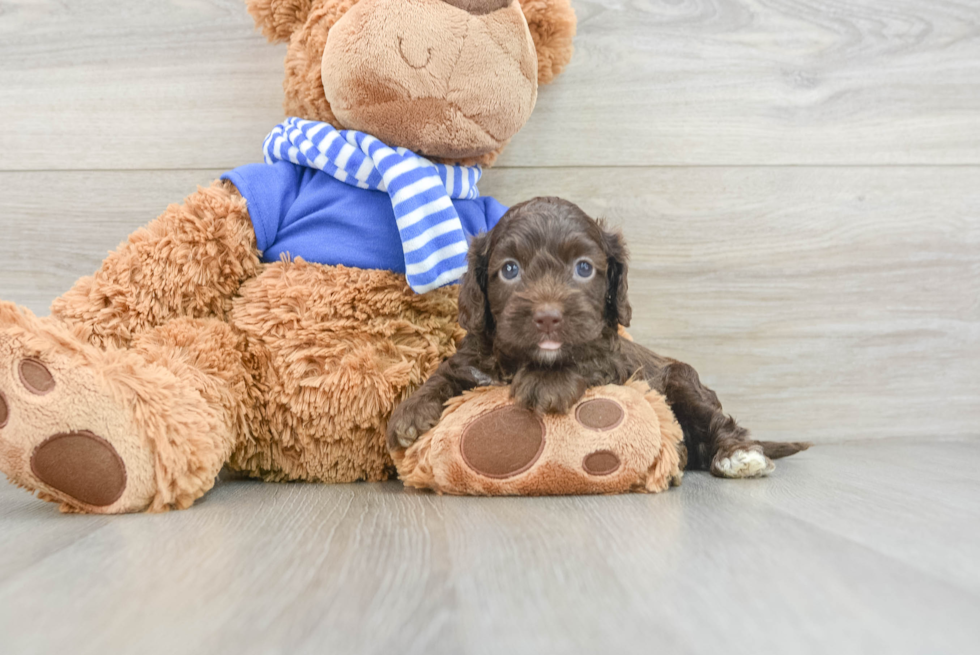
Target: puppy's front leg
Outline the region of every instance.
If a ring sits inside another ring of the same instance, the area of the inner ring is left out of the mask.
[[[515,376],[511,386],[511,396],[516,399],[519,406],[544,413],[560,414],[567,413],[571,408],[584,394],[588,386],[585,378],[570,369],[552,370],[521,369]]]
[[[427,395],[416,393],[398,406],[393,413],[389,421],[387,429],[387,445],[390,451],[399,448],[407,448],[423,434],[436,425],[443,411],[443,403],[438,400]]]
[[[445,403],[450,399],[477,385],[466,355],[459,353],[442,363],[431,377],[411,396],[397,407],[390,418],[387,428],[387,445],[390,450],[408,447],[427,431],[436,425],[442,414]]]

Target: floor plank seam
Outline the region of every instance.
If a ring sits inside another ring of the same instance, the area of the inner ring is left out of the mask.
[[[785,169],[846,169],[865,170],[888,169],[900,170],[905,169],[969,169],[980,168],[980,161],[973,163],[938,164],[922,163],[880,164],[828,163],[750,164],[666,164],[662,163],[615,165],[602,164],[596,165],[566,165],[544,166],[499,165],[484,169],[485,174],[492,171],[517,171],[608,170],[642,170],[653,169],[682,170],[741,169],[772,170]],[[153,173],[226,171],[251,163],[262,163],[245,161],[226,166],[143,168],[61,168],[39,169],[0,169],[0,174],[45,174],[68,173]]]

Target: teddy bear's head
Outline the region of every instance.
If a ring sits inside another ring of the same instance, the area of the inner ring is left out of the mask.
[[[354,129],[370,133],[389,145],[404,147],[441,162],[490,165],[513,135],[526,123],[535,104],[538,84],[548,82],[560,73],[571,57],[575,17],[568,0],[247,0],[249,11],[271,41],[289,41],[286,68],[284,109],[288,115],[327,122],[341,129]]]

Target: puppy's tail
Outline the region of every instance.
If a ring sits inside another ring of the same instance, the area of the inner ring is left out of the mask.
[[[775,459],[787,457],[810,448],[812,444],[811,442],[781,442],[762,441],[758,442],[762,447],[764,454],[771,459]]]

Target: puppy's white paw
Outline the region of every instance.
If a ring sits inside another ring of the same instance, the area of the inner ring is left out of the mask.
[[[406,449],[412,445],[417,439],[419,435],[417,429],[414,427],[409,427],[405,432],[397,437],[398,445],[401,447]]]
[[[735,450],[729,457],[717,458],[713,463],[713,472],[717,475],[728,478],[751,478],[768,476],[775,468],[774,463],[761,452],[757,450]]]

